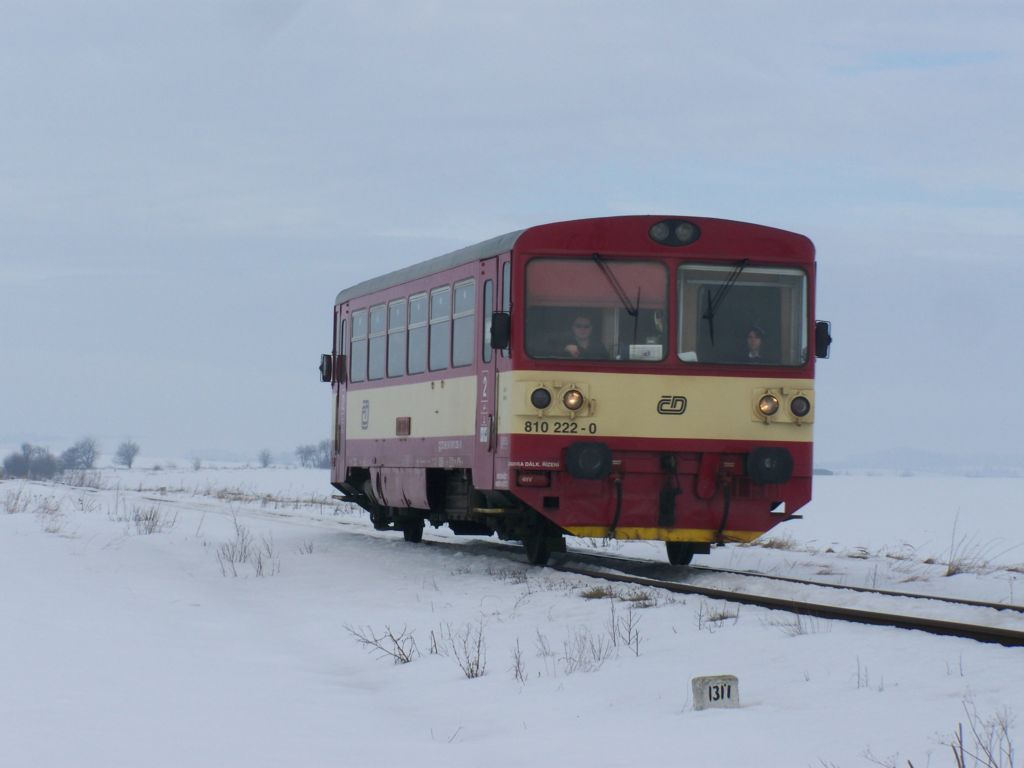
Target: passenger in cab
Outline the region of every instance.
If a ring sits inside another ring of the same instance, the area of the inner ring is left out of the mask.
[[[747,353],[744,361],[751,363],[763,363],[767,362],[763,355],[762,348],[764,337],[764,331],[758,326],[754,325],[749,328],[746,337]]]
[[[571,334],[567,337],[566,342],[561,348],[560,352],[572,358],[579,359],[608,359],[608,351],[601,342],[593,337],[593,323],[589,316],[579,314],[574,317],[571,328]]]

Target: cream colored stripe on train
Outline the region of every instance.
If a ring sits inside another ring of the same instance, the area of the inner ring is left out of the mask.
[[[809,379],[684,376],[677,375],[551,371],[513,371],[499,374],[498,433],[527,434],[566,434],[583,436],[758,440],[793,442],[811,442],[814,411],[813,381]],[[586,398],[586,405],[574,414],[561,405],[561,394],[571,387],[579,389]],[[539,386],[547,388],[553,396],[553,404],[542,412],[531,406],[530,393]],[[757,401],[768,392],[779,400],[779,411],[767,419],[757,412]],[[796,396],[806,397],[811,405],[810,413],[803,419],[795,418],[789,409],[789,402]]]
[[[409,384],[389,385],[346,392],[346,440],[396,438],[396,419],[409,418],[409,437],[417,438],[473,435],[475,429],[477,390],[476,376],[470,375]]]

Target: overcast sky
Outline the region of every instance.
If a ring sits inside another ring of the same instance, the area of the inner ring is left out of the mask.
[[[636,213],[700,215],[752,221],[802,232],[819,248],[819,318],[834,322],[833,358],[819,365],[817,455],[834,459],[895,446],[962,454],[1023,455],[1024,411],[1022,316],[1024,237],[1024,6],[1017,2],[531,2],[305,2],[282,0],[235,2],[0,1],[0,447],[36,441],[58,452],[80,436],[95,436],[108,458],[122,438],[138,440],[146,455],[254,458],[261,447],[283,452],[329,435],[329,393],[316,374],[318,355],[330,346],[332,303],[338,290],[366,277],[525,226],[570,218]]]

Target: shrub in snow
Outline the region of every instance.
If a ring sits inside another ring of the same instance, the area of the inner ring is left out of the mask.
[[[3,464],[3,472],[5,477],[38,480],[50,479],[57,474],[59,467],[57,460],[47,449],[31,445],[27,443],[22,445],[20,452],[13,453],[6,457]]]

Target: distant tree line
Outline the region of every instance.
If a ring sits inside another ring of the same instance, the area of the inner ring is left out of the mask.
[[[299,446],[295,452],[302,467],[329,469],[331,465],[331,444],[329,440],[325,440],[315,445],[309,445]]]
[[[63,471],[93,469],[99,456],[98,442],[91,438],[83,438],[56,457],[46,448],[24,443],[20,450],[9,455],[4,459],[2,476],[6,478],[18,478],[34,480],[43,480],[50,479]],[[131,441],[124,441],[118,448],[113,459],[115,464],[131,468],[140,450],[138,444]]]

